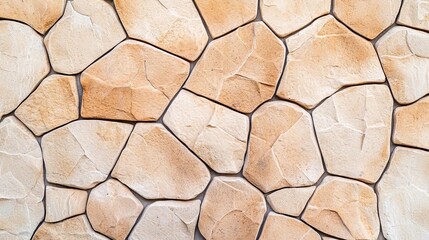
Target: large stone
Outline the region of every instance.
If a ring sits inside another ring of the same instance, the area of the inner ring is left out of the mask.
[[[377,181],[381,175],[388,161],[390,152],[391,123],[393,104],[393,100],[387,85],[364,85],[347,88],[333,95],[313,111],[313,115],[316,132],[326,167],[328,172],[332,174],[358,179],[369,183],[373,183]]]
[[[49,73],[50,69],[47,53],[43,45],[42,38],[33,30],[28,26],[17,22],[1,20],[0,23],[0,108],[0,118],[4,115],[9,113],[15,109],[33,90],[43,77]],[[0,7],[1,10],[1,2]]]
[[[46,186],[46,213],[45,222],[57,222],[76,215],[83,214],[85,211],[87,200],[88,195],[86,191],[68,188],[62,188],[50,186]]]
[[[186,88],[198,94],[217,101],[239,111],[248,113],[252,111],[263,102],[271,98],[274,94],[277,83],[280,77],[285,59],[285,46],[270,30],[266,25],[261,22],[255,22],[242,27],[229,34],[222,37],[211,42],[194,68],[188,80],[185,85]]]
[[[67,74],[76,74],[83,70],[94,61],[112,48],[126,37],[125,33],[113,8],[105,0],[74,0],[67,2],[63,17],[53,26],[46,36],[44,40],[50,59],[53,69],[57,72]]]
[[[290,37],[286,39],[289,52],[285,71],[282,78],[277,94],[279,97],[296,102],[307,108],[312,108],[344,86],[367,83],[384,82],[385,77],[376,52],[372,44],[349,30],[332,16],[325,16],[314,21],[311,25]]]
[[[398,20],[398,23],[416,28],[429,31],[429,3],[424,0],[403,0],[403,2]]]
[[[365,184],[361,182],[338,177],[327,176],[317,188],[313,196],[307,206],[303,214],[302,219],[307,223],[317,229],[327,234],[344,239],[378,239],[380,225],[377,212],[377,198],[373,189]]]
[[[41,142],[46,170],[46,177],[48,182],[84,189],[88,189],[105,180],[113,167],[133,127],[131,124],[94,120],[79,120],[64,126],[44,135]]]
[[[206,166],[170,133],[161,124],[155,123],[138,123],[132,133],[129,141],[111,175],[116,178],[147,199],[157,199],[161,198],[178,199],[192,199],[202,192],[206,187],[210,180],[210,174]]]
[[[184,90],[182,90],[172,103],[164,116],[163,120],[169,129],[197,155],[215,171],[221,173],[237,173],[241,170],[247,146],[247,140],[249,128],[249,120],[246,115],[241,114]]]
[[[19,106],[15,112],[15,114],[35,135],[39,136],[55,128],[77,119],[79,118],[79,100],[76,79],[74,76],[57,75],[50,75],[49,77],[45,78],[36,90]]]
[[[177,55],[187,59],[193,62],[200,55],[206,45],[208,40],[208,36],[197,10],[192,0],[114,0],[115,6],[121,20],[129,36],[136,39],[142,40]]]
[[[313,187],[290,188],[286,188],[279,190],[267,195],[267,200],[273,210],[278,213],[285,214],[293,216],[299,216],[302,212],[313,193],[316,187],[312,186]]]
[[[83,87],[82,112],[82,117],[126,120],[155,121],[159,118],[170,101],[183,84],[189,73],[189,63],[179,58],[144,43],[132,40],[128,40],[120,44],[109,53],[85,70],[82,74],[80,79]]]
[[[207,240],[216,239],[256,239],[260,227],[266,210],[266,205],[264,197],[261,192],[254,187],[242,178],[236,177],[215,177],[210,184],[205,195],[203,202],[198,225],[200,232]]]
[[[401,147],[397,147],[393,154],[389,167],[378,184],[377,187],[379,199],[379,205],[380,217],[383,233],[387,239],[398,240],[406,239],[421,240],[429,239],[429,223],[428,219],[429,207],[429,152],[415,149]]]
[[[280,101],[273,101],[262,105],[252,116],[252,125],[249,150],[243,174],[246,178],[264,192],[268,192],[274,190],[284,187],[290,187],[307,186],[315,184],[324,172],[321,155],[319,151],[310,114],[296,104]]]
[[[0,239],[30,239],[34,231],[42,220],[44,216],[44,207],[42,202],[44,195],[43,163],[41,150],[37,141],[30,131],[14,117],[7,117],[0,122]]]

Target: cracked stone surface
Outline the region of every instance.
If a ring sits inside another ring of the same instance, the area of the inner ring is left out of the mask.
[[[398,19],[398,23],[412,27],[424,30],[429,31],[429,2],[426,0],[404,0]]]
[[[79,215],[85,213],[86,206],[88,195],[86,191],[76,189],[55,187],[51,186],[46,186],[46,211],[45,222],[57,222],[73,216]]]
[[[310,187],[292,188],[286,188],[278,190],[266,196],[267,200],[272,208],[275,212],[288,215],[297,217],[301,214],[310,198],[314,192],[315,186]]]

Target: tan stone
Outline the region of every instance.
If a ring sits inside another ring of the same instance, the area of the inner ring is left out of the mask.
[[[40,81],[50,70],[48,58],[43,43],[42,39],[36,32],[26,25],[12,21],[1,20],[0,23],[0,96],[0,117],[13,111],[33,90]],[[1,10],[1,2],[0,7]]]
[[[83,87],[82,112],[82,117],[126,120],[155,121],[159,118],[170,101],[183,84],[189,73],[189,63],[179,58],[157,49],[147,44],[132,40],[128,40],[121,43],[109,53],[85,70],[82,74],[80,79]]]
[[[53,26],[46,36],[44,40],[50,59],[53,69],[57,72],[67,74],[76,74],[83,70],[94,61],[112,48],[126,37],[126,35],[112,6],[107,2],[103,0],[75,0],[67,2],[63,17]]]
[[[188,89],[198,94],[217,101],[239,111],[248,113],[252,111],[259,105],[273,96],[278,81],[282,71],[285,58],[285,47],[281,41],[272,33],[266,25],[261,22],[255,22],[242,27],[227,35],[215,40],[210,43],[204,53],[195,66],[185,86]]]
[[[45,222],[57,222],[76,215],[83,214],[85,211],[88,195],[86,191],[74,189],[66,188],[62,188],[50,186],[46,186],[46,213]]]
[[[111,175],[116,178],[147,199],[157,199],[161,198],[178,199],[190,199],[195,197],[205,189],[210,180],[210,173],[205,165],[160,124],[156,123],[138,123],[132,133],[129,141]]]
[[[79,120],[64,126],[44,135],[41,142],[46,170],[46,177],[48,182],[84,189],[93,188],[96,184],[105,180],[113,167],[133,127],[131,124],[96,120]]]
[[[44,195],[43,163],[41,150],[37,141],[30,131],[14,117],[11,116],[3,119],[0,123],[0,239],[21,239],[23,240],[30,239],[34,231],[42,220],[44,216],[44,207],[42,202]]]
[[[125,239],[134,225],[143,208],[142,203],[134,196],[132,192],[118,181],[113,179],[112,178],[92,189],[88,199],[87,210],[88,219],[95,230],[113,239]]]
[[[264,192],[268,192],[274,190],[284,187],[289,187],[308,186],[316,183],[324,171],[321,157],[315,136],[312,122],[310,114],[296,104],[280,101],[274,101],[263,104],[252,116],[252,126],[249,150],[243,174],[246,178]]]
[[[331,0],[261,0],[260,3],[261,14],[264,21],[277,35],[284,37],[304,27],[315,19],[330,12],[331,4]]]
[[[36,90],[19,106],[15,112],[15,114],[37,137],[55,128],[77,119],[79,118],[79,100],[76,82],[76,78],[73,76],[58,75],[54,74],[45,78]]]
[[[332,174],[354,178],[366,182],[373,183],[377,181],[381,175],[388,161],[390,152],[391,123],[393,104],[393,100],[387,85],[363,85],[347,88],[333,95],[313,111],[313,116],[316,132],[326,167],[328,172]]]
[[[249,119],[244,115],[231,110],[185,90],[182,90],[171,104],[164,117],[163,120],[169,129],[211,168],[215,171],[221,173],[237,173],[241,170],[247,146],[247,140],[249,128]]]
[[[429,31],[429,3],[424,0],[423,1],[419,0],[404,0],[402,6],[400,14],[398,19],[398,23],[416,28]]]
[[[313,187],[291,188],[285,188],[272,193],[267,196],[267,200],[274,211],[278,213],[285,214],[293,216],[299,216],[302,212],[313,193],[316,187],[312,186]]]
[[[409,239],[422,240],[429,239],[429,223],[428,219],[429,207],[429,152],[415,149],[401,147],[397,147],[393,153],[390,165],[377,186],[379,201],[380,218],[384,236],[388,239],[396,240]]]
[[[302,217],[302,220],[317,229],[327,234],[344,239],[377,239],[379,232],[379,221],[377,213],[377,198],[374,190],[367,185],[358,181],[337,177],[327,176],[317,188],[314,194],[306,208]]]
[[[264,197],[262,193],[242,178],[238,177],[215,177],[210,184],[205,195],[202,205],[198,226],[201,233],[207,240],[216,239],[256,239],[260,227],[266,210],[266,205]]]
[[[194,235],[200,209],[200,200],[194,200],[192,201],[161,201],[155,202],[147,207],[141,219],[136,225],[129,238],[130,240],[151,239],[174,240],[190,240],[194,239]]]
[[[289,51],[286,67],[277,94],[279,97],[296,102],[307,108],[313,108],[324,99],[343,87],[350,85],[379,82],[385,82],[385,77],[376,53],[374,48],[371,43],[358,36],[349,30],[332,16],[325,16],[314,21],[311,25],[290,37],[285,40]]]
[[[208,40],[208,36],[197,10],[192,0],[114,0],[115,6],[119,16],[129,36],[136,39],[142,40],[177,55],[187,59],[193,62],[200,55],[206,45]]]

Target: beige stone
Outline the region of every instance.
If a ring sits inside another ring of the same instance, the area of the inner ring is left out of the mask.
[[[76,74],[83,70],[94,61],[127,37],[112,6],[107,2],[103,0],[74,0],[67,2],[63,17],[54,25],[45,37],[44,42],[48,52],[53,69],[57,72],[67,74]]]
[[[87,215],[93,229],[113,239],[125,239],[134,225],[143,208],[142,204],[133,194],[129,189],[116,180],[110,179],[91,190],[88,200],[87,209]]]
[[[42,39],[36,32],[26,25],[12,21],[1,20],[0,23],[0,96],[0,117],[13,111],[33,90],[43,77],[47,75],[50,70],[48,58],[43,43]]]
[[[178,199],[190,199],[195,197],[205,189],[210,180],[210,174],[206,166],[170,133],[161,124],[155,123],[138,123],[132,133],[129,141],[111,175],[116,178],[147,199],[157,199],[161,198]]]
[[[277,94],[279,97],[296,102],[307,108],[312,108],[344,86],[367,83],[384,82],[385,77],[373,45],[368,41],[358,36],[349,30],[332,16],[325,16],[314,21],[311,25],[290,37],[285,40],[289,51],[286,66]]]
[[[284,37],[304,27],[315,19],[330,12],[331,4],[331,0],[261,0],[260,3],[261,14],[264,21],[275,33],[281,37]]]
[[[398,23],[416,28],[429,31],[429,3],[425,0],[404,0],[402,6],[400,14],[398,19]]]
[[[302,220],[317,229],[327,234],[344,239],[377,239],[379,232],[379,221],[377,211],[377,198],[373,189],[367,185],[358,181],[337,177],[327,176],[317,188],[314,194],[306,208],[302,216]]]
[[[285,214],[293,216],[299,216],[302,212],[313,193],[316,187],[312,186],[313,187],[291,188],[286,188],[279,190],[267,195],[267,200],[274,211],[278,213]]]
[[[171,104],[164,117],[163,120],[169,129],[211,168],[215,171],[221,173],[237,173],[241,170],[247,146],[247,140],[249,128],[249,117],[231,110],[185,90],[182,90]]]
[[[285,187],[290,187],[307,186],[315,184],[324,172],[321,155],[319,151],[310,114],[296,104],[280,101],[274,101],[263,104],[252,116],[252,126],[249,150],[243,174],[246,178],[264,192],[268,192],[274,190]]]
[[[82,116],[89,118],[97,118],[139,121],[157,121],[170,101],[183,84],[189,73],[189,63],[179,58],[144,43],[132,40],[128,40],[121,43],[109,53],[92,65],[82,73],[80,80],[83,88],[82,111]]]
[[[192,201],[161,201],[155,202],[147,207],[141,219],[136,225],[129,238],[130,240],[151,239],[174,240],[190,240],[194,239],[194,235],[200,209],[200,200],[194,200]]]
[[[73,76],[58,75],[54,74],[45,78],[36,90],[19,106],[15,112],[15,114],[37,137],[55,128],[77,119],[79,118],[79,100],[76,82],[76,78]]]
[[[0,123],[0,239],[10,239],[23,240],[30,239],[34,231],[42,220],[44,216],[44,207],[42,202],[44,195],[43,163],[41,150],[37,141],[30,131],[14,117],[11,116],[3,119]]]
[[[76,215],[83,214],[85,211],[88,195],[86,191],[68,188],[62,188],[50,186],[46,186],[46,211],[45,222],[57,222]]]
[[[192,0],[114,0],[115,6],[119,16],[127,32],[130,37],[144,41],[177,55],[187,59],[193,62],[200,55],[206,45],[208,40],[208,36],[197,10]]]
[[[133,127],[131,124],[96,120],[79,120],[68,124],[49,133],[44,135],[41,142],[46,170],[46,177],[48,182],[54,183],[77,188],[88,189],[105,180],[113,167]]]
[[[285,59],[285,46],[270,30],[266,25],[261,22],[255,22],[244,26],[227,35],[215,40],[210,43],[202,56],[197,63],[185,85],[186,88],[198,94],[217,101],[239,111],[248,113],[252,111],[263,102],[271,98],[274,94],[277,83],[280,77]]]
[[[198,226],[201,233],[207,240],[216,239],[256,239],[260,227],[266,210],[266,205],[264,197],[262,193],[242,178],[238,177],[215,177],[210,184],[205,195],[202,205]]]
[[[378,184],[377,187],[379,199],[379,205],[380,217],[383,233],[387,239],[398,240],[406,239],[421,240],[429,239],[429,223],[428,219],[429,207],[429,152],[415,149],[401,147],[397,147],[394,152],[389,167]]]
[[[381,175],[388,161],[390,152],[391,123],[393,104],[393,100],[387,85],[363,85],[347,88],[333,95],[313,111],[313,116],[316,132],[326,167],[328,172],[332,174],[354,178],[365,182],[372,183],[376,182]]]

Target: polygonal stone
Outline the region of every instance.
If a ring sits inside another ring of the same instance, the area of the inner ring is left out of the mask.
[[[400,15],[399,13],[398,23],[412,27],[420,29],[429,31],[429,5],[427,1],[423,0],[424,1],[416,0],[404,0],[402,5]]]
[[[267,200],[273,210],[278,213],[285,214],[298,217],[301,214],[305,207],[308,201],[312,195],[316,187],[312,186],[313,187],[289,188],[284,188],[267,195]]]
[[[86,191],[68,188],[61,188],[50,186],[46,186],[46,213],[45,222],[57,222],[76,215],[83,214],[85,211],[87,200],[88,195]]]

